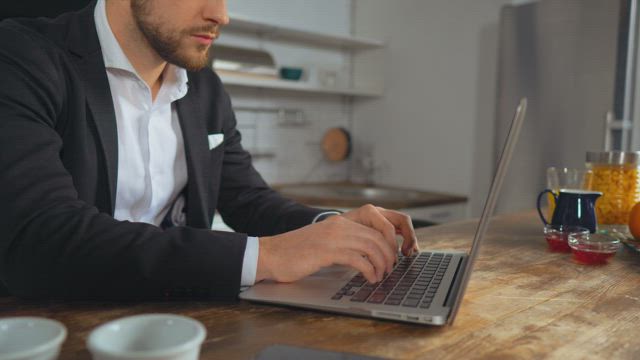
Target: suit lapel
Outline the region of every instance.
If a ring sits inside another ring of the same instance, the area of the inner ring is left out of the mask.
[[[88,109],[91,113],[95,125],[107,168],[106,172],[110,203],[105,205],[104,211],[114,214],[117,178],[118,152],[117,125],[112,97],[97,33],[93,14],[96,2],[94,2],[78,13],[72,22],[67,43],[69,51],[77,56],[76,62],[80,75],[83,80]]]
[[[72,22],[67,45],[70,52],[77,56],[76,62],[80,75],[84,82],[88,108],[95,124],[107,167],[106,172],[110,202],[103,211],[114,213],[117,181],[118,153],[117,125],[112,97],[97,33],[93,14],[96,3],[94,2],[78,13]],[[190,226],[209,229],[211,220],[207,204],[209,200],[207,181],[208,175],[209,151],[207,139],[207,129],[195,91],[189,91],[186,96],[176,102],[177,110],[184,139],[188,173],[188,182],[186,191],[187,201],[187,222]]]
[[[207,138],[207,127],[203,120],[202,114],[199,101],[195,95],[195,91],[189,91],[186,96],[176,102],[176,105],[184,140],[188,172],[187,197],[187,225],[200,228],[210,228],[211,219],[209,218],[207,206],[208,200],[208,189],[207,184],[208,172],[209,152]]]

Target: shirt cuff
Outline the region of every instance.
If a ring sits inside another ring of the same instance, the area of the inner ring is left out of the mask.
[[[339,211],[331,210],[333,211],[327,211],[320,213],[314,217],[313,221],[312,219],[312,224],[324,220],[330,216],[334,215],[338,215],[343,214]]]
[[[247,239],[241,275],[241,286],[251,286],[255,284],[257,269],[259,250],[259,242],[257,237],[251,237],[250,235]]]

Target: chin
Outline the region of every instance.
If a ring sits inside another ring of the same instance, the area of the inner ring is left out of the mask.
[[[208,51],[203,52],[193,52],[188,55],[183,53],[182,56],[176,56],[174,60],[170,62],[179,67],[184,68],[190,71],[198,71],[208,66],[209,62]]]

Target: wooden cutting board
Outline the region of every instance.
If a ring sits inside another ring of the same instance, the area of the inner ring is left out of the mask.
[[[346,129],[339,127],[327,129],[322,140],[322,147],[323,153],[326,159],[333,162],[343,161],[349,157],[351,150],[351,138],[350,133]]]

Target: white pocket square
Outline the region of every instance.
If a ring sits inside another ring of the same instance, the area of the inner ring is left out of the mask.
[[[220,133],[216,134],[212,134],[208,135],[208,139],[209,147],[210,150],[214,149],[222,143],[224,139],[224,134]]]

